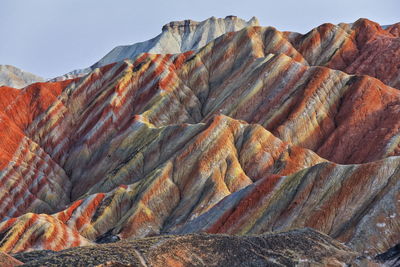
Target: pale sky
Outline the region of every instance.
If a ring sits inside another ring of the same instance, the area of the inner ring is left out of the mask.
[[[138,1],[134,0],[0,0],[0,64],[7,64],[12,65],[46,78],[50,78],[67,73],[72,70],[89,66],[97,61],[113,48],[118,45],[130,44],[147,40],[159,34],[163,25],[171,21],[189,19],[200,21],[212,16],[219,17],[224,17],[228,15],[235,15],[247,20],[254,16],[258,18],[262,26],[273,26],[280,30],[290,30],[304,33],[325,22],[337,23],[344,22],[353,22],[361,17],[367,18],[384,25],[400,22],[400,0],[394,0],[283,0],[242,0],[238,1],[230,0],[161,0],[157,1],[147,0]]]

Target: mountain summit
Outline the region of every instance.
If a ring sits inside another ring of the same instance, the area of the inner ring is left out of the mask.
[[[184,52],[191,50],[197,50],[216,38],[226,33],[240,30],[248,26],[259,26],[258,18],[253,17],[248,22],[235,16],[228,16],[224,18],[218,18],[212,17],[201,22],[191,21],[193,20],[174,21],[167,24],[162,27],[162,33],[154,38],[145,42],[124,46],[119,46],[115,48],[98,62],[92,66],[92,68],[99,67],[126,59],[131,58],[131,59],[142,53],[165,54],[174,54]]]
[[[106,55],[90,67],[83,69],[75,70],[63,76],[55,78],[54,80],[62,80],[68,78],[72,78],[84,75],[98,67],[127,59],[132,59],[142,53],[165,54],[174,54],[198,49],[204,46],[211,41],[225,33],[237,31],[249,26],[259,26],[259,22],[257,18],[253,16],[248,22],[235,16],[228,16],[224,18],[212,17],[203,21],[199,22],[191,20],[173,21],[166,24],[162,27],[162,32],[157,36],[147,41],[142,42],[129,45],[118,46],[113,49]]]

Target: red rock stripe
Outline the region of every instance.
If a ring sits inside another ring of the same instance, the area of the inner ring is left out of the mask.
[[[27,229],[35,223],[38,219],[38,216],[39,215],[30,213],[29,216],[29,218],[23,225],[19,230],[16,235],[15,237],[13,234],[13,239],[9,239],[9,241],[3,246],[2,250],[5,251],[10,251],[16,244]],[[27,216],[29,215],[25,215],[23,216]],[[23,245],[24,247],[26,246],[24,245]]]
[[[60,212],[55,215],[54,216],[59,220],[65,223],[66,223],[71,219],[72,215],[78,207],[82,204],[83,200],[82,199],[76,201],[66,209],[65,210]]]
[[[74,227],[78,232],[86,223],[89,223],[90,219],[96,208],[101,202],[104,199],[105,195],[104,193],[100,193],[93,197],[90,201],[89,199],[87,205],[86,202],[82,203],[82,209],[79,216],[75,222]]]

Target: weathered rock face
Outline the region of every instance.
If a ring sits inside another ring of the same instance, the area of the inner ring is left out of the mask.
[[[267,234],[256,236],[244,236],[240,237],[221,235],[193,235],[156,237],[139,240],[97,246],[96,250],[91,247],[86,247],[71,249],[54,253],[47,253],[37,252],[17,254],[17,258],[25,263],[25,266],[48,266],[73,265],[78,266],[90,264],[104,266],[215,266],[343,266],[348,263],[354,266],[367,266],[357,264],[359,255],[345,246],[323,234],[309,229],[305,229],[275,234]],[[366,259],[363,263],[369,263]]]
[[[368,20],[360,20],[352,25],[323,25],[305,35],[280,32],[271,27],[248,27],[224,34],[196,50],[175,54],[140,54],[132,59],[107,65],[96,69],[84,77],[60,82],[34,84],[21,90],[5,87],[0,87],[0,203],[0,250],[9,253],[41,249],[59,250],[106,240],[133,239],[169,233],[180,234],[203,232],[242,235],[311,227],[342,241],[356,251],[373,256],[384,252],[399,243],[400,185],[399,164],[400,90],[388,86],[397,79],[382,80],[366,75],[351,75],[348,69],[370,45],[383,39],[380,48],[387,49],[385,42],[396,42],[398,36],[397,25],[383,29]],[[165,26],[164,32],[195,32],[202,24],[188,21],[171,23]]]
[[[3,86],[9,86],[15,88],[22,88],[36,82],[42,82],[45,80],[44,79],[38,76],[28,72],[22,70],[10,65],[0,65],[0,87]]]

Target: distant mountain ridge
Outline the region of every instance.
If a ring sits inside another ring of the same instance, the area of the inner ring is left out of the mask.
[[[73,78],[85,75],[96,68],[127,59],[133,59],[142,53],[163,54],[174,54],[184,52],[191,50],[197,50],[216,38],[228,32],[232,32],[240,30],[248,26],[259,26],[259,22],[257,18],[253,16],[248,22],[235,16],[228,16],[224,18],[212,17],[200,22],[191,20],[173,21],[166,24],[162,27],[162,31],[158,36],[146,41],[128,45],[117,46],[97,62],[90,67],[83,69],[74,70],[62,76],[54,78],[55,81]]]
[[[161,34],[151,40],[144,42],[126,46],[118,46],[91,67],[99,67],[129,58],[133,58],[142,53],[165,54],[173,54],[185,52],[191,50],[196,50],[204,46],[211,41],[225,33],[237,31],[249,26],[259,26],[258,19],[254,17],[248,21],[233,16],[229,16],[223,19],[212,17],[201,22],[197,22],[192,20],[177,21],[171,22],[163,26]]]
[[[29,72],[24,71],[16,67],[9,65],[0,65],[0,86],[7,86],[17,88],[19,89],[24,87],[35,82],[41,82],[45,81],[45,79]]]

